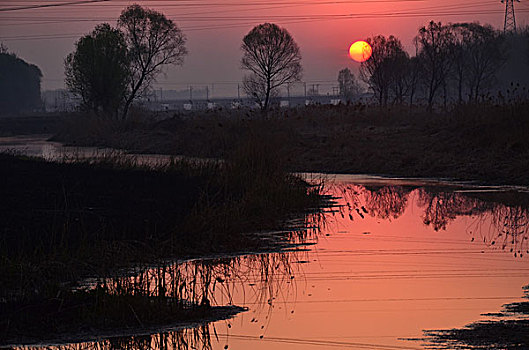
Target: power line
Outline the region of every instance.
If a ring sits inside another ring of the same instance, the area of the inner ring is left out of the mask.
[[[14,7],[4,8],[0,8],[0,12],[16,11],[23,10],[42,8],[55,7],[75,5],[86,4],[112,1],[110,0],[82,0],[80,1],[67,2],[59,3],[52,3],[37,5],[30,5]]]
[[[341,20],[360,19],[385,18],[411,18],[437,16],[442,16],[447,17],[469,15],[477,15],[496,14],[501,11],[495,10],[483,10],[481,11],[467,11],[447,12],[425,13],[393,13],[370,15],[366,14],[350,15],[340,15],[321,17],[323,16],[307,16],[303,17],[295,16],[278,18],[277,23],[284,24],[313,23],[313,22]],[[26,35],[6,37],[0,38],[5,41],[22,40],[62,39],[76,38],[86,33],[62,33],[64,34],[54,33],[56,34],[34,35]],[[254,24],[259,17],[251,21],[240,22],[235,24],[223,24],[204,26],[191,26],[187,27],[183,26],[182,30],[189,32],[190,31],[211,30],[237,28],[246,27]],[[529,10],[521,10],[522,13],[529,13]],[[274,17],[267,17],[268,20]],[[196,19],[193,21],[200,21]],[[235,18],[230,20],[236,20]]]
[[[168,4],[159,5],[159,6],[170,7],[218,7],[243,6],[283,5],[286,3],[284,2],[277,1],[265,2],[250,2],[246,3],[240,2],[204,2],[193,0],[157,0],[149,3],[149,6],[157,6],[152,2],[171,2]],[[124,7],[116,3],[120,2],[131,3],[127,0],[83,0],[79,1],[63,2],[40,4],[27,5],[27,3],[22,2],[23,5],[15,7],[0,8],[0,12],[16,11],[52,7],[60,7],[74,5],[95,3],[102,2],[108,2],[112,1],[115,4],[110,4],[104,7],[106,8],[117,7]],[[338,1],[334,0],[321,2],[311,1],[291,2],[292,5],[300,5],[313,4],[317,5],[334,4],[360,4],[369,2],[370,3],[392,3],[415,2],[423,2],[427,0],[374,0],[370,1],[362,0],[348,0]]]

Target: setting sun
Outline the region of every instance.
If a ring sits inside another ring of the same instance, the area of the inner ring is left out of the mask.
[[[349,56],[354,60],[358,62],[363,62],[370,58],[370,57],[372,53],[372,49],[370,45],[366,42],[364,41],[356,41],[350,46],[349,51]]]

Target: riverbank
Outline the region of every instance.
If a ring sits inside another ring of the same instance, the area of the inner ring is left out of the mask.
[[[246,251],[264,251],[288,246],[289,228],[285,221],[294,218],[302,219],[321,204],[318,187],[310,186],[300,178],[284,172],[274,150],[252,139],[242,148],[234,150],[224,162],[171,161],[163,164],[141,165],[132,158],[112,153],[97,159],[73,159],[51,162],[40,159],[7,154],[0,155],[0,169],[2,173],[0,215],[3,233],[0,248],[0,344],[23,342],[31,335],[41,335],[40,340],[54,338],[61,334],[77,333],[87,327],[96,333],[111,329],[117,325],[132,327],[157,325],[161,322],[173,323],[205,317],[212,314],[228,318],[240,310],[231,309],[220,313],[208,299],[210,273],[205,266],[201,282],[196,279],[180,280],[174,289],[137,282],[130,286],[127,269],[135,269],[138,274],[148,274],[154,267],[165,271],[168,262],[194,257],[231,254]],[[286,230],[274,240],[269,235],[247,234],[272,230]],[[88,277],[98,282],[79,289]]]
[[[271,111],[265,119],[258,111],[208,111],[169,115],[156,115],[146,114],[139,118],[122,123],[97,120],[79,116],[70,118],[53,139],[71,145],[112,147],[136,152],[223,158],[244,139],[257,135],[279,149],[284,157],[287,170],[296,172],[353,173],[411,177],[429,177],[497,184],[529,185],[529,140],[526,136],[529,132],[529,103],[519,102],[505,105],[486,104],[459,107],[449,112],[429,113],[419,109],[397,108],[382,109],[361,105],[319,106]]]

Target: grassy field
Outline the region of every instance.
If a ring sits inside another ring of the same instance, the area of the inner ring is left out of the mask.
[[[477,181],[492,184],[529,184],[529,121],[529,103],[520,101],[502,105],[486,104],[454,107],[450,112],[428,113],[420,108],[396,107],[384,109],[362,105],[317,106],[271,111],[265,118],[258,111],[230,110],[195,112],[187,114],[161,115],[143,114],[125,123],[117,123],[85,117],[71,118],[53,139],[73,145],[114,147],[142,153],[180,154],[192,156],[222,158],[245,139],[258,136],[278,149],[284,157],[286,168],[291,171],[376,174],[412,177],[437,177]],[[169,117],[165,120],[155,121],[156,117]]]

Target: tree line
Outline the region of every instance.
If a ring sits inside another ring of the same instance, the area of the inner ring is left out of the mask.
[[[37,66],[30,64],[19,58],[14,53],[10,53],[4,45],[0,44],[0,113],[7,113],[30,112],[42,107],[40,88],[42,74],[40,70]]]
[[[497,82],[497,72],[506,62],[508,49],[504,34],[487,25],[471,23],[444,24],[433,21],[420,29],[414,40],[416,54],[410,57],[399,39],[394,36],[377,35],[366,40],[372,46],[372,56],[361,64],[359,78],[368,86],[379,105],[425,103],[430,111],[435,104],[457,102],[477,102],[488,94]],[[115,28],[106,23],[98,25],[90,34],[84,36],[77,41],[75,51],[68,55],[65,61],[66,86],[82,100],[82,108],[96,114],[124,120],[133,102],[150,88],[157,76],[166,65],[182,65],[187,52],[185,36],[175,23],[160,12],[137,5],[131,5],[123,10]],[[243,79],[244,91],[264,110],[269,109],[271,99],[278,95],[281,87],[301,80],[302,74],[301,57],[299,46],[287,30],[271,23],[256,25],[243,39],[241,47],[242,52],[241,67],[248,72]],[[339,72],[338,81],[341,93],[349,100],[361,91],[358,81],[348,68]]]
[[[400,40],[394,36],[387,37],[382,35],[375,36],[366,40],[372,47],[372,57],[361,64],[359,76],[373,94],[379,105],[384,106],[391,104],[409,104],[420,103],[426,105],[430,111],[434,105],[441,105],[469,103],[477,103],[489,98],[500,90],[499,81],[500,75],[513,49],[512,39],[517,34],[500,32],[489,25],[482,25],[478,23],[466,23],[444,24],[432,21],[427,25],[420,28],[413,42],[416,53],[413,57],[406,52]],[[358,89],[358,85],[348,68],[339,72],[338,81],[342,95],[349,96],[352,89]],[[527,31],[517,35],[522,38],[526,46],[529,41]],[[525,52],[525,65],[529,65],[529,53]],[[523,67],[518,67],[521,73]]]
[[[131,5],[123,10],[114,29],[109,23],[100,24],[90,33],[82,37],[76,42],[74,51],[65,58],[65,81],[67,88],[81,99],[81,108],[101,116],[119,119],[126,119],[132,103],[150,88],[157,76],[165,65],[182,65],[184,57],[187,53],[185,36],[175,23],[160,12],[137,5]],[[278,87],[301,79],[301,57],[299,48],[288,31],[274,24],[266,23],[255,27],[244,37],[242,46],[243,56],[241,62],[243,68],[250,72],[243,79],[244,90],[265,110],[269,108],[271,98],[277,95]]]

